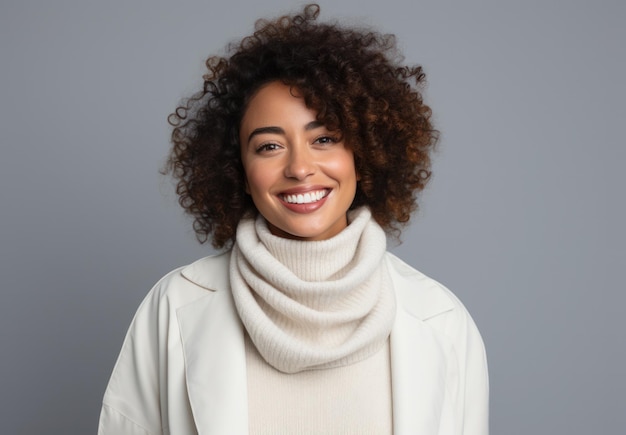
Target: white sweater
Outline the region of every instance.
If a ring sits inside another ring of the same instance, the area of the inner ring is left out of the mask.
[[[272,235],[262,217],[242,221],[239,226],[231,267],[231,281],[239,314],[246,328],[246,358],[250,433],[258,434],[392,434],[391,383],[388,339],[395,314],[395,302],[388,272],[382,260],[386,246],[384,233],[371,217],[368,209],[362,208],[350,214],[350,226],[329,240],[310,242],[290,240]]]

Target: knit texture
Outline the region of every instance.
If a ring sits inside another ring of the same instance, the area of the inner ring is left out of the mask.
[[[350,365],[321,370],[307,370],[293,374],[282,373],[269,365],[260,355],[254,345],[246,334],[245,344],[248,393],[248,418],[250,435],[387,435],[393,434],[393,414],[392,409],[390,355],[389,340],[373,355],[363,360]]]
[[[386,249],[386,238],[384,232],[372,218],[368,208],[361,208],[350,213],[348,227],[334,237],[323,241],[297,241],[272,235],[263,217],[242,220],[239,224],[230,265],[231,286],[238,313],[252,341],[265,361],[283,373],[296,373],[304,370],[321,369],[344,366],[366,359],[380,349],[389,336],[395,315],[395,301],[386,266],[382,260]]]

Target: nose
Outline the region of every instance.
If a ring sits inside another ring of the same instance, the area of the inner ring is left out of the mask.
[[[303,180],[315,173],[315,163],[311,152],[307,146],[301,146],[299,145],[290,147],[289,154],[288,152],[284,173],[287,178],[291,178],[299,180]]]

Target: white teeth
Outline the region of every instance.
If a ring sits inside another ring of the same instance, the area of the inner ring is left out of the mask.
[[[327,195],[327,190],[318,190],[320,191],[309,192],[302,194],[282,195],[283,200],[289,203],[296,204],[305,204],[315,202],[320,200]]]

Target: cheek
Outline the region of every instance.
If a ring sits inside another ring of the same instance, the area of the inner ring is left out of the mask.
[[[346,151],[337,156],[327,163],[328,170],[332,172],[337,179],[345,183],[355,183],[358,179],[356,172],[353,154]]]
[[[265,165],[249,164],[245,171],[246,179],[246,192],[252,195],[264,192],[268,189],[271,184],[271,172],[263,166]]]

